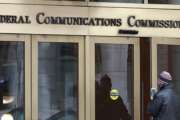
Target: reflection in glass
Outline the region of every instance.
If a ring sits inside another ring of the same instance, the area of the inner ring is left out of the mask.
[[[128,45],[106,44],[96,44],[95,47],[95,51],[96,81],[95,85],[96,87],[96,105],[95,103],[96,111],[96,120],[131,120],[133,116],[133,108],[132,110],[133,102],[132,104],[133,98],[133,91],[132,93],[133,87],[133,47],[132,45]]]
[[[24,43],[22,42],[0,42],[0,119],[5,119],[8,117],[13,117],[14,120],[24,120]]]
[[[165,70],[171,73],[175,87],[175,88],[179,93],[180,91],[180,73],[179,75],[180,67],[180,46],[178,45],[158,45],[157,53],[158,59],[157,58],[158,67],[157,65],[158,71],[158,76],[161,71]]]
[[[113,2],[126,3],[144,3],[144,0],[91,0],[89,1],[100,2]]]
[[[180,0],[149,0],[148,3],[159,4],[180,4]]]
[[[78,120],[78,44],[74,43],[47,43],[43,42],[45,43],[39,43],[38,50],[38,93],[39,91],[38,98],[39,102],[38,104],[39,116],[38,120]]]

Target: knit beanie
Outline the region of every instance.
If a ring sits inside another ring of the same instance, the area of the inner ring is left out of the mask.
[[[160,82],[164,83],[168,83],[172,81],[172,77],[169,72],[165,71],[162,71],[159,76],[159,78]]]

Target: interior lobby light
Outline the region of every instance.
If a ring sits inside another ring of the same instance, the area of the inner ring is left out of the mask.
[[[9,104],[13,102],[14,101],[14,97],[12,96],[3,96],[3,104]]]
[[[7,113],[6,113],[2,115],[1,120],[14,120],[12,115]]]

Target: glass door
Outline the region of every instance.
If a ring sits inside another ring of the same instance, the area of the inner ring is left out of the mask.
[[[179,93],[180,91],[180,73],[179,75],[180,67],[180,39],[164,38],[152,38],[151,45],[152,50],[151,48],[152,55],[151,59],[152,63],[151,62],[152,70],[152,77],[151,82],[152,80],[152,86],[153,88],[157,88],[157,83],[158,75],[163,71],[168,71],[171,75],[173,79],[173,82],[175,86],[175,88]]]
[[[0,119],[3,120],[30,120],[31,118],[31,85],[31,78],[30,73],[31,69],[30,64],[31,66],[30,49],[30,36],[22,35],[15,35],[1,34],[0,37]]]
[[[138,38],[120,37],[91,37],[89,41],[90,49],[89,53],[91,57],[88,62],[91,64],[90,69],[91,67],[90,76],[90,82],[89,87],[89,91],[91,91],[89,95],[90,97],[90,101],[91,105],[89,106],[91,110],[90,112],[91,116],[90,120],[117,120],[121,119],[132,120],[132,119],[136,120],[140,120],[140,76],[139,47],[139,42]]]
[[[83,37],[73,36],[48,36],[44,35],[42,36],[33,36],[32,51],[33,55],[32,64],[32,74],[33,78],[32,85],[33,86],[32,93],[33,97],[32,110],[33,108],[32,114],[33,120],[84,120],[84,62],[84,58]]]

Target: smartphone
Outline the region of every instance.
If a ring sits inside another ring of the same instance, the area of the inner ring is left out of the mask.
[[[157,89],[155,88],[151,88],[150,99],[153,100],[155,94],[157,93]]]

